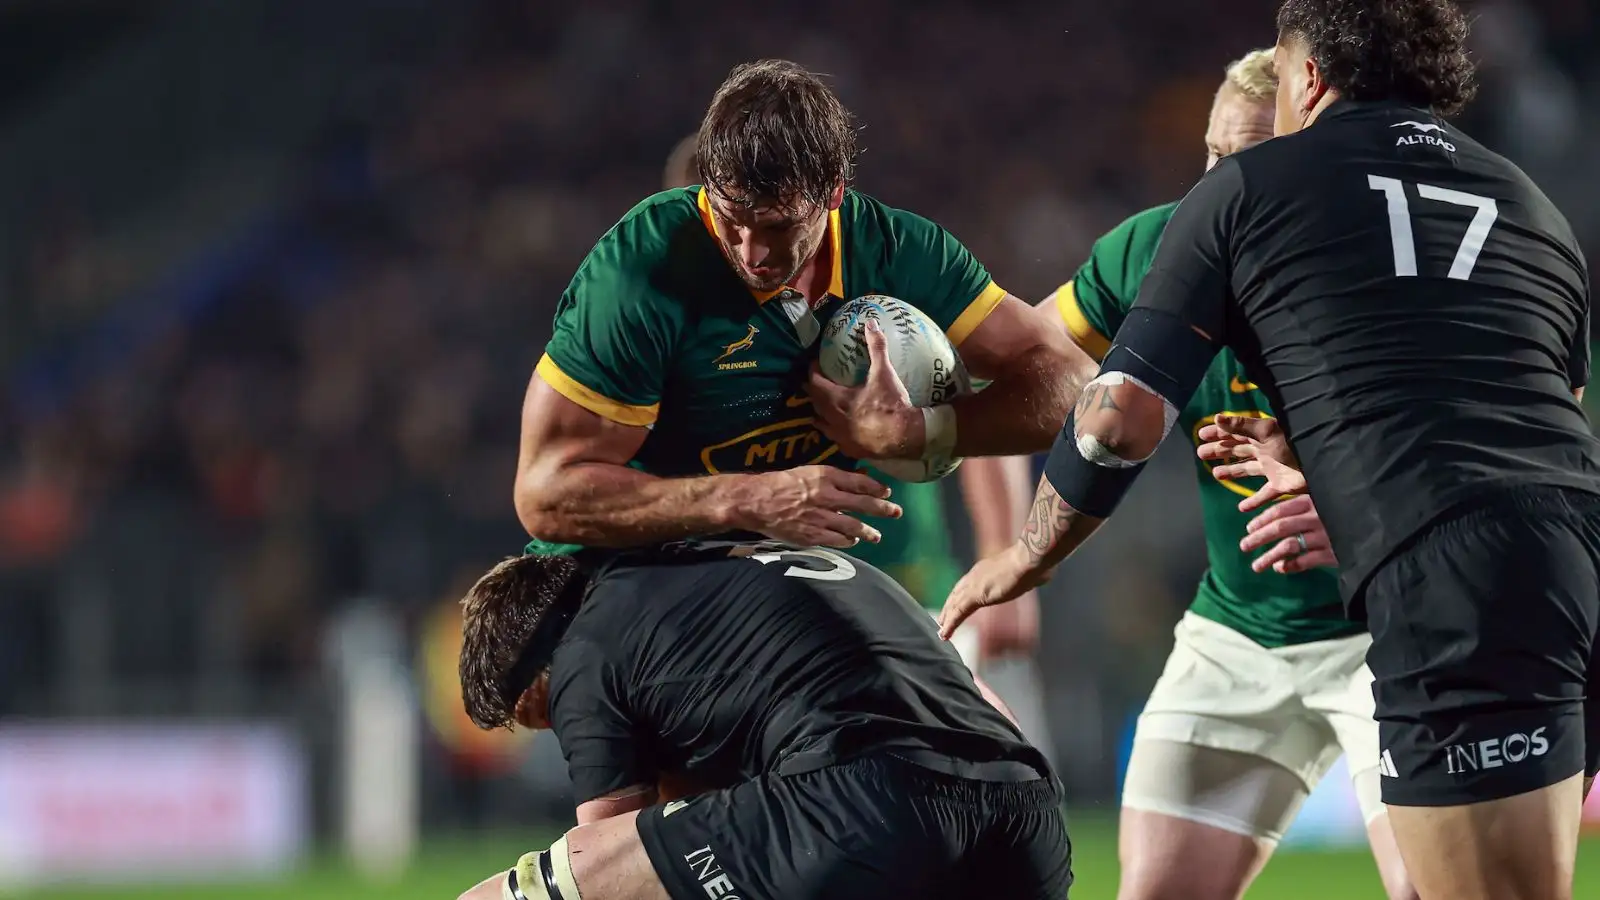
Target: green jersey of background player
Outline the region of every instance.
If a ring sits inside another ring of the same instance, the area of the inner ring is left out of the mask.
[[[1174,649],[1139,718],[1122,797],[1122,900],[1146,900],[1179,895],[1197,900],[1232,900],[1242,895],[1316,783],[1345,751],[1384,884],[1393,898],[1414,897],[1379,798],[1379,752],[1370,674],[1363,663],[1370,640],[1363,627],[1345,619],[1327,540],[1309,497],[1294,498],[1253,518],[1236,507],[1256,487],[1214,479],[1206,463],[1191,455],[1197,471],[1209,564],[1187,613],[1176,629]],[[1155,257],[1160,236],[1178,203],[1139,212],[1098,240],[1080,269],[1039,308],[1096,360],[1104,356]],[[1274,85],[1272,51],[1256,51],[1230,66],[1214,103],[1207,132],[1208,164],[1272,137]],[[1178,421],[1189,440],[1217,415],[1271,416],[1269,405],[1230,351],[1221,352]],[[1252,565],[1251,552],[1269,547]]]
[[[1207,462],[1194,458],[1200,485],[1200,499],[1209,567],[1202,577],[1190,611],[1232,629],[1265,647],[1280,647],[1363,633],[1364,626],[1345,618],[1334,569],[1318,568],[1292,575],[1253,569],[1251,557],[1239,549],[1253,514],[1240,512],[1237,504],[1259,486],[1212,479]],[[1080,346],[1096,358],[1103,356],[1138,292],[1138,287],[1153,258],[1158,241],[1177,204],[1170,203],[1136,214],[1096,241],[1088,259],[1053,297],[1059,315]],[[1267,400],[1250,380],[1230,350],[1218,354],[1189,404],[1179,413],[1178,426],[1190,440],[1217,415],[1271,416]]]
[[[554,332],[527,391],[516,493],[518,514],[542,553],[563,546],[623,546],[730,531],[752,531],[797,544],[848,547],[880,536],[862,517],[899,517],[884,485],[855,470],[857,457],[918,456],[928,439],[921,412],[871,395],[872,385],[843,394],[858,407],[840,417],[840,395],[810,396],[808,378],[822,324],[843,299],[868,293],[886,293],[915,304],[943,327],[974,375],[995,381],[983,394],[954,402],[956,453],[970,457],[1031,452],[1048,445],[1069,405],[1082,354],[1065,337],[996,285],[973,255],[938,224],[846,189],[855,147],[849,116],[821,80],[791,63],[768,61],[739,67],[717,92],[696,139],[708,186],[667,190],[642,201],[600,239],[579,268],[557,309]],[[1021,518],[1020,492],[1009,519]],[[830,412],[838,428],[820,422]]]

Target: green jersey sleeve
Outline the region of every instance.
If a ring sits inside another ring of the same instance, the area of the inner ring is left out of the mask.
[[[1137,299],[1139,287],[1155,256],[1160,237],[1178,204],[1172,203],[1146,210],[1127,219],[1095,242],[1088,258],[1069,281],[1058,289],[1055,295],[1057,308],[1074,340],[1095,359],[1103,358],[1124,318]]]
[[[968,249],[948,231],[928,219],[907,211],[885,207],[891,239],[890,274],[896,296],[911,303],[931,318],[943,329],[953,345],[957,347],[995,310],[1007,293],[993,281],[988,271]]]
[[[667,247],[650,238],[654,229],[626,219],[598,241],[580,267],[558,304],[552,336],[536,369],[538,376],[568,399],[605,418],[624,425],[645,426],[655,423],[667,375],[682,328],[677,303],[653,287],[652,270],[660,264]]]

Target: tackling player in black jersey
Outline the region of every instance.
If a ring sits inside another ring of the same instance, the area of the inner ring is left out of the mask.
[[[511,872],[497,874],[465,894],[463,900],[600,900],[737,898],[1063,898],[1072,879],[1059,787],[1044,758],[983,695],[952,646],[937,639],[933,621],[902,588],[875,568],[831,551],[774,544],[691,543],[615,556],[602,563],[572,556],[526,556],[503,563],[477,584],[465,602],[461,671],[466,709],[479,726],[551,728],[560,742],[579,801],[578,825],[547,851],[528,853]],[[663,773],[682,773],[688,781],[722,789],[658,806],[655,787]]]
[[[1034,586],[1109,516],[1196,387],[1218,347],[1229,346],[1266,393],[1300,461],[1341,565],[1342,589],[1352,615],[1366,618],[1374,640],[1368,656],[1380,724],[1382,789],[1405,862],[1423,898],[1569,898],[1584,780],[1600,767],[1600,686],[1592,659],[1600,613],[1600,450],[1576,398],[1589,377],[1587,268],[1564,216],[1520,170],[1441,119],[1469,98],[1472,72],[1463,49],[1467,23],[1449,0],[1285,0],[1279,15],[1277,138],[1221,161],[1175,211],[1135,305],[1056,443],[1022,541],[978,565],[952,593],[941,622],[947,633],[969,612]]]

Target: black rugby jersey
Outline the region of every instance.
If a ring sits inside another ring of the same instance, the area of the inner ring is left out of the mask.
[[[1172,217],[1136,306],[1172,313],[1235,352],[1276,411],[1298,455],[1341,564],[1342,590],[1359,615],[1359,592],[1372,570],[1427,524],[1476,498],[1525,485],[1550,485],[1600,493],[1600,449],[1573,394],[1589,377],[1589,297],[1586,265],[1567,220],[1531,180],[1514,165],[1426,111],[1397,104],[1338,101],[1306,129],[1225,158],[1194,188]]]
[[[949,643],[939,640],[933,620],[899,584],[864,562],[828,550],[792,548],[770,543],[689,543],[613,556],[595,575],[586,598],[554,653],[550,669],[550,718],[581,802],[636,784],[654,784],[662,772],[686,772],[698,782],[718,787],[772,773],[787,775],[813,770],[869,753],[890,753],[931,769],[974,780],[1023,781],[1052,776],[1044,758],[977,690],[972,676]]]

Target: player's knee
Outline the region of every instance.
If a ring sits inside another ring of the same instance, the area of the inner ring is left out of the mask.
[[[1129,777],[1135,796],[1125,794],[1118,853],[1123,864],[1117,900],[1239,900],[1276,845],[1273,841],[1251,834],[1245,822],[1236,819],[1229,828],[1217,824],[1221,810],[1205,810],[1192,805],[1180,813],[1168,792],[1152,789],[1148,792],[1169,811],[1157,812],[1139,808],[1139,775],[1130,764]],[[1161,758],[1162,744],[1145,741],[1140,768],[1148,773],[1151,762]],[[1185,751],[1190,756],[1199,749],[1202,770],[1206,758],[1221,752],[1173,745],[1172,749]]]
[[[1214,856],[1193,852],[1196,847],[1186,847],[1173,854],[1156,851],[1149,847],[1135,848],[1124,846],[1120,855],[1122,867],[1116,900],[1240,900],[1268,850],[1255,841],[1246,839],[1228,847],[1220,847]]]
[[[1174,869],[1159,870],[1152,868],[1137,872],[1124,872],[1118,887],[1117,900],[1239,900],[1243,895],[1248,879],[1237,880],[1219,877],[1203,870],[1178,871]]]

